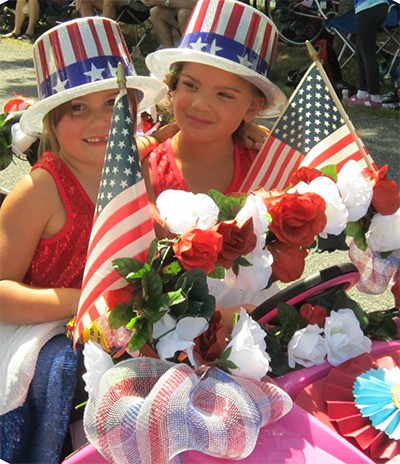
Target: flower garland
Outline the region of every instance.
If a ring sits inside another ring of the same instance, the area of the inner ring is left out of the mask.
[[[139,351],[176,362],[184,361],[194,367],[206,363],[216,365],[236,375],[252,376],[258,379],[270,371],[278,375],[298,365],[306,366],[328,361],[336,365],[348,358],[370,350],[371,333],[362,331],[368,326],[366,315],[345,300],[335,296],[337,302],[342,300],[342,306],[321,305],[299,308],[280,307],[277,320],[262,328],[242,310],[232,333],[224,324],[214,296],[209,294],[208,279],[217,279],[230,288],[236,288],[249,293],[267,288],[273,281],[292,282],[303,275],[306,256],[319,237],[326,239],[344,234],[352,236],[357,247],[387,256],[400,248],[400,197],[396,183],[386,178],[387,167],[380,169],[375,175],[368,169],[361,170],[357,163],[349,161],[337,175],[335,166],[328,166],[320,170],[302,168],[292,177],[289,189],[267,191],[259,189],[250,193],[227,196],[212,190],[208,195],[170,190],[163,192],[157,199],[155,219],[160,237],[152,243],[146,263],[127,258],[113,261],[114,268],[128,282],[125,288],[109,292],[104,296],[105,314],[83,333],[83,342],[91,339],[101,342],[105,350],[118,357],[126,351],[132,355]],[[251,355],[256,362],[249,364],[248,357],[240,355],[241,350]],[[391,326],[390,338],[397,336]],[[330,314],[325,313],[322,306],[331,310]]]

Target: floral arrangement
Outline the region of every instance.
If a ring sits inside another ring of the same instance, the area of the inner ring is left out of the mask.
[[[25,96],[14,93],[14,98],[9,100],[4,106],[3,111],[0,115],[0,170],[6,169],[12,161],[14,156],[20,159],[28,160],[32,165],[36,158],[36,155],[30,147],[36,139],[23,134],[19,127],[18,121],[21,112],[33,104],[33,100]]]
[[[334,288],[330,291],[310,297],[294,306],[279,302],[276,316],[271,318],[262,326],[266,333],[267,350],[271,357],[270,368],[273,374],[282,375],[293,369],[319,365],[327,361],[333,366],[337,366],[349,359],[364,353],[370,353],[373,340],[382,341],[400,339],[399,323],[400,319],[400,309],[392,308],[383,311],[365,312],[358,303],[349,297],[346,292],[340,289]]]
[[[387,166],[374,173],[368,169],[362,171],[357,163],[349,161],[337,175],[334,165],[320,170],[302,168],[292,178],[289,188],[284,191],[259,189],[250,193],[227,196],[212,190],[208,195],[168,190],[157,198],[157,222],[162,238],[155,240],[150,248],[147,262],[143,263],[130,258],[118,259],[113,262],[114,268],[128,282],[125,288],[109,292],[104,298],[107,314],[86,331],[82,338],[100,340],[105,350],[118,357],[126,351],[131,354],[137,351],[177,362],[186,362],[195,368],[203,364],[216,365],[236,375],[260,377],[271,371],[277,375],[297,366],[307,366],[328,361],[335,365],[350,357],[370,350],[371,338],[392,339],[398,337],[393,318],[398,313],[366,315],[345,297],[335,296],[335,305],[329,302],[298,308],[281,305],[276,320],[262,328],[242,309],[231,332],[217,307],[215,298],[208,290],[209,279],[218,279],[230,288],[238,288],[246,292],[256,292],[269,286],[273,281],[292,282],[303,275],[305,259],[318,237],[327,238],[344,234],[353,236],[357,246],[387,256],[400,248],[400,198],[396,183],[386,178]],[[379,335],[371,325],[376,318],[388,328],[388,333]],[[338,345],[339,332],[349,344]]]

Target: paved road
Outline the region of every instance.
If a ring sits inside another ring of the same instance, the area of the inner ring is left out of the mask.
[[[390,177],[400,183],[400,130],[399,119],[377,117],[371,109],[371,114],[365,115],[349,111],[350,118],[378,166],[388,163]],[[12,97],[13,92],[34,97],[36,96],[36,86],[32,58],[32,45],[14,40],[6,39],[0,39],[0,106],[2,107],[6,101]],[[336,252],[332,253],[315,254],[308,259],[306,276],[331,265],[348,261],[347,252]],[[354,289],[350,293],[366,310],[383,309],[393,307],[393,298],[389,291],[380,296],[374,296],[362,294]],[[25,163],[19,163],[0,173],[0,186],[11,189],[15,182],[30,167]],[[400,113],[398,110],[396,115],[400,117]]]

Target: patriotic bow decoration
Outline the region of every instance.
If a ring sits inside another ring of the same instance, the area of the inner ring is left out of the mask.
[[[89,440],[110,463],[164,464],[180,462],[180,454],[187,450],[197,450],[209,455],[231,459],[241,459],[249,455],[255,447],[260,428],[281,418],[291,409],[292,402],[289,396],[275,384],[233,377],[216,368],[210,368],[200,380],[190,367],[185,364],[175,364],[153,358],[135,358],[119,363],[104,373],[100,381],[98,394],[89,398],[84,417],[85,432]]]
[[[117,258],[124,257],[130,257],[145,261],[150,243],[155,237],[147,195],[143,178],[135,140],[132,119],[130,112],[127,91],[123,88],[116,99],[106,154],[89,245],[82,287],[82,292],[75,326],[74,341],[76,343],[85,327],[89,327],[97,318],[107,310],[101,298],[106,291],[120,288],[126,285],[125,281],[113,268],[112,261]]]

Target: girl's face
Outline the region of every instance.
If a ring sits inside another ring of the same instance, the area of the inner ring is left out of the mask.
[[[84,164],[94,166],[102,167],[107,146],[108,136],[115,100],[118,94],[118,90],[104,90],[73,99],[65,105],[65,111],[55,128],[56,135],[60,148],[59,154],[66,160],[74,164]]]
[[[198,141],[207,141],[218,140],[232,136],[243,120],[249,123],[261,109],[264,102],[262,97],[258,96],[253,86],[244,79],[229,72],[210,66],[194,63],[185,63],[179,77],[176,89],[173,93],[173,111],[178,126],[184,135]]]

